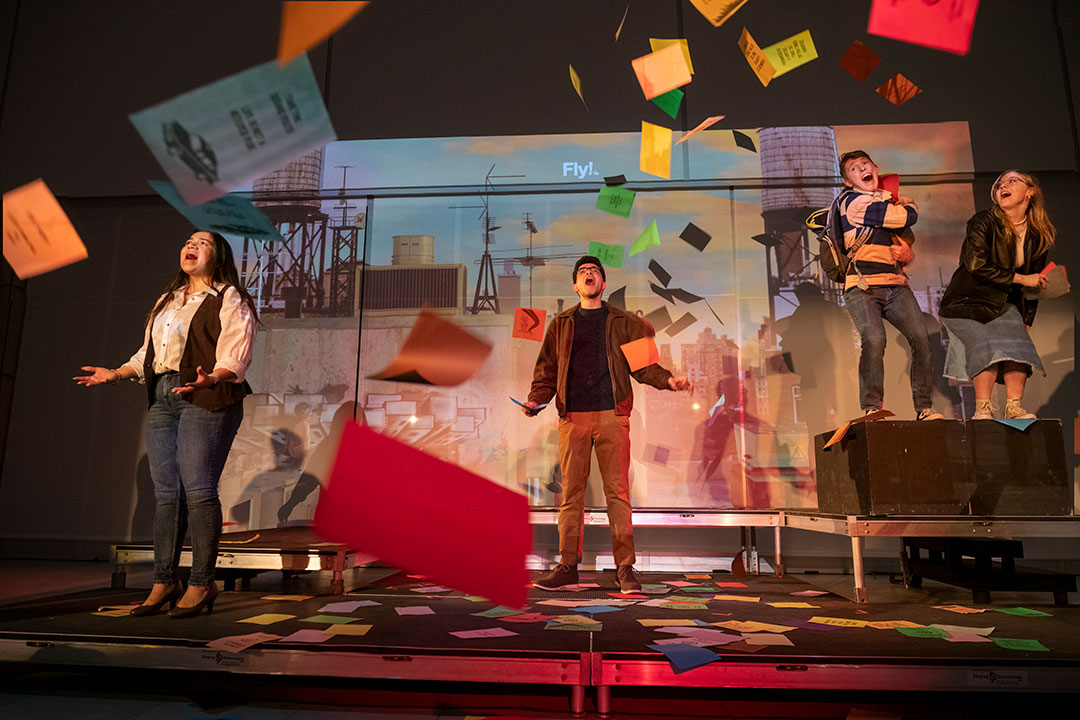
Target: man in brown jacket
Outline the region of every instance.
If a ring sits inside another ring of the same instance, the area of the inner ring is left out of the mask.
[[[620,345],[654,334],[647,322],[600,300],[606,287],[604,267],[596,257],[584,256],[575,263],[572,285],[581,303],[551,319],[534,370],[534,377],[524,411],[527,416],[536,416],[539,406],[554,398],[559,415],[559,447],[563,492],[558,521],[561,562],[534,585],[550,591],[578,583],[577,566],[582,556],[583,520],[585,496],[592,453],[595,448],[606,500],[619,588],[625,593],[642,589],[633,571],[635,556],[629,495],[630,421],[633,399],[630,377],[660,389],[693,391],[693,383],[655,364],[631,372]]]

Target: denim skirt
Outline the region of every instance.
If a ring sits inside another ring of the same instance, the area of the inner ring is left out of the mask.
[[[1034,368],[1045,374],[1040,358],[1031,340],[1017,308],[1008,303],[1006,312],[988,323],[966,318],[940,318],[949,335],[949,343],[943,376],[954,380],[967,381],[994,364],[1003,361],[1010,361],[1026,365],[1029,376]]]

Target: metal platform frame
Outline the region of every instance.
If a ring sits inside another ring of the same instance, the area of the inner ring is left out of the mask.
[[[849,536],[851,543],[854,581],[855,603],[869,602],[864,581],[863,550],[863,537],[939,537],[1026,538],[1080,538],[1080,516],[908,516],[900,517],[822,514],[816,512],[780,511],[782,525],[786,527]]]

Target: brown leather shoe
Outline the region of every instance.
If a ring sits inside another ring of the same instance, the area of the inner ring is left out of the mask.
[[[538,588],[550,591],[559,590],[568,586],[577,585],[579,581],[577,567],[563,564],[558,564],[554,569],[534,582],[534,586]]]
[[[182,588],[180,583],[176,581],[169,589],[166,595],[161,601],[152,604],[148,603],[144,603],[132,609],[130,615],[135,617],[154,615],[161,613],[166,605],[171,605],[173,608],[181,595]]]
[[[639,592],[643,587],[636,577],[633,567],[630,565],[617,566],[616,579],[622,593]]]

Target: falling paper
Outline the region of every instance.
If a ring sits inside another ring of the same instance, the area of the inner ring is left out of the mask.
[[[739,47],[753,71],[761,82],[763,86],[767,86],[776,73],[775,69],[760,47],[754,40],[744,26],[738,42]]]
[[[691,73],[680,45],[673,44],[658,51],[633,59],[632,65],[646,100],[650,100],[673,89],[684,86],[692,81]]]
[[[423,308],[398,354],[391,364],[378,373],[366,376],[371,379],[445,386],[455,386],[469,379],[483,364],[491,350],[491,344],[466,332],[451,322],[437,315],[428,308]]]
[[[736,130],[732,130],[732,135],[736,146],[756,153],[757,149],[753,139],[748,135]]]
[[[667,287],[671,279],[671,275],[655,260],[650,260],[648,268],[657,279],[663,286]]]
[[[634,372],[649,365],[659,362],[659,355],[653,337],[644,337],[619,346],[629,366],[630,371]]]
[[[272,61],[196,89],[128,117],[187,203],[201,204],[223,195],[252,178],[278,169],[300,155],[336,139],[309,61],[305,54],[282,68]]]
[[[645,315],[643,319],[657,332],[671,325],[671,319],[665,306],[662,306],[656,310]]]
[[[704,251],[711,240],[711,236],[707,233],[692,223],[688,223],[682,232],[679,237],[700,252]]]
[[[515,308],[512,337],[521,338],[529,340],[542,341],[544,336],[546,316],[546,309]]]
[[[690,74],[693,75],[694,71],[691,59],[687,40],[682,38],[670,39],[666,39],[650,38],[649,42],[652,50],[655,52],[673,45],[678,45],[683,53],[686,66]]]
[[[672,131],[667,128],[642,121],[640,160],[640,169],[644,172],[664,178],[670,179],[670,171]]]
[[[629,255],[632,257],[636,254],[645,250],[649,247],[661,245],[656,221],[654,219],[650,224],[638,237],[632,245]]]
[[[950,0],[946,2],[927,2],[923,0],[873,0],[867,29],[867,33],[963,55],[968,53],[979,0]]]
[[[519,607],[525,603],[528,574],[524,565],[533,540],[526,497],[475,474],[352,422],[345,428],[330,478],[320,497],[315,516],[315,531],[322,537],[368,551],[392,566],[425,574],[433,580],[504,604]],[[482,556],[486,559],[482,564],[461,563],[461,557]],[[387,508],[410,508],[406,515],[387,512]]]
[[[598,193],[596,204],[597,209],[626,218],[629,217],[636,193],[630,190],[617,185],[605,184]]]
[[[617,42],[619,38],[625,22],[628,15],[629,5],[627,5],[624,11],[624,13],[616,30],[615,35],[615,41]]]
[[[73,263],[89,257],[85,246],[56,199],[43,180],[39,179],[3,194],[3,255],[20,279],[27,279]]]
[[[278,54],[278,64],[284,66],[301,53],[305,52],[331,35],[343,26],[356,14],[366,6],[369,2],[338,1],[334,2],[318,1],[287,1],[282,3],[282,15]]]
[[[726,116],[721,115],[708,118],[693,129],[685,133],[682,138],[675,142],[675,146],[689,139],[700,132],[708,128]]]
[[[654,98],[653,97],[652,102],[668,115],[673,120],[676,118],[684,96],[684,92],[677,88]]]
[[[587,111],[588,107],[584,100],[581,87],[581,81],[579,76],[572,64],[569,64],[569,73],[572,85]]]
[[[817,58],[818,56],[809,30],[806,30],[791,37],[762,49],[763,53],[775,70],[774,78],[780,76]]]
[[[276,226],[246,198],[234,195],[225,195],[200,205],[192,205],[184,201],[171,183],[162,181],[150,181],[149,183],[156,193],[163,198],[194,225],[197,230],[208,231],[273,241],[283,241],[282,237]]]
[[[880,62],[881,58],[864,44],[855,40],[841,59],[839,65],[861,83],[865,81]]]
[[[610,267],[621,268],[623,263],[624,249],[622,245],[607,244],[591,241],[589,244],[587,254],[598,258],[605,267]]]
[[[744,4],[748,0],[690,0],[694,7],[714,26],[719,27]]]
[[[876,89],[876,92],[891,102],[895,105],[899,106],[911,99],[923,91],[904,76],[898,73]]]
[[[689,327],[695,323],[696,319],[691,313],[687,312],[681,318],[665,328],[665,332],[669,337],[673,337],[683,330]]]
[[[608,304],[621,310],[625,310],[625,296],[626,286],[623,286],[609,295]]]

